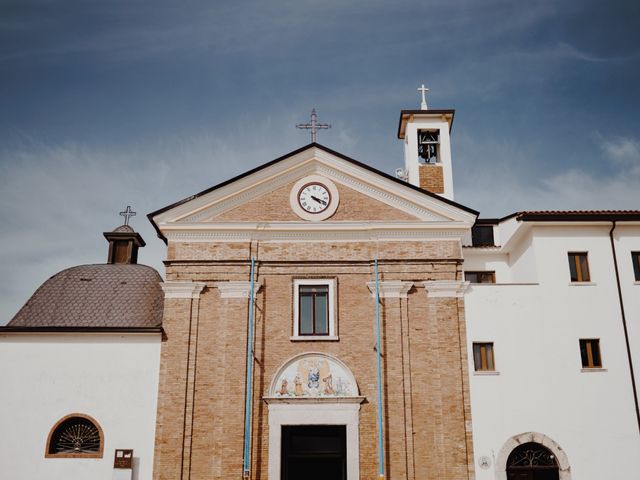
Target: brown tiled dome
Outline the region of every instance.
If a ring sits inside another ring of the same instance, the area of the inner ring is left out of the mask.
[[[161,326],[163,306],[163,294],[160,284],[162,280],[157,271],[148,266],[136,264],[98,264],[77,266],[61,271],[44,282],[9,323],[8,327],[127,327],[136,328]]]

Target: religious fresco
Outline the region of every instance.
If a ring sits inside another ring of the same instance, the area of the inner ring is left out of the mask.
[[[357,386],[353,377],[346,367],[330,357],[319,354],[307,354],[293,360],[280,371],[272,388],[272,396],[277,397],[306,398],[329,397],[339,397],[358,396]]]

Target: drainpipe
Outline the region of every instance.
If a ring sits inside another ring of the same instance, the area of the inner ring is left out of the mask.
[[[376,341],[377,363],[377,374],[378,390],[377,394],[378,400],[378,441],[379,463],[379,479],[384,480],[384,447],[383,416],[382,389],[383,387],[381,377],[381,347],[380,308],[379,285],[378,264],[378,260],[376,256],[374,263],[375,270],[376,316]]]
[[[253,348],[254,298],[254,259],[252,255],[251,259],[250,278],[250,291],[248,321],[247,354],[246,377],[246,393],[245,416],[244,448],[243,471],[243,479],[250,479],[250,450],[251,428],[252,387],[252,377],[253,359],[254,355]]]
[[[635,379],[628,333],[625,313],[619,273],[615,246],[613,236],[613,232],[616,227],[616,222],[615,219],[612,223],[612,227],[609,233],[616,277],[618,295],[625,339],[628,360],[632,386],[635,405],[635,409],[639,432],[640,432],[640,411]]]

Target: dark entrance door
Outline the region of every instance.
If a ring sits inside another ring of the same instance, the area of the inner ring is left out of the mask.
[[[346,480],[346,426],[304,425],[306,426],[282,426],[282,441],[281,480]]]
[[[515,448],[508,457],[507,464],[507,476],[508,480],[559,480],[559,469],[557,460],[551,451],[539,444],[530,441]]]

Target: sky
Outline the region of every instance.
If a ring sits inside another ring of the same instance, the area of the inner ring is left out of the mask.
[[[138,259],[162,272],[165,249],[145,215],[309,143],[309,133],[295,129],[294,124],[308,121],[312,107],[333,128],[319,132],[317,142],[390,174],[403,163],[402,143],[395,137],[400,109],[419,109],[419,85],[429,86],[429,108],[455,108],[452,142],[456,201],[480,211],[482,217],[499,217],[523,209],[640,209],[640,2],[621,0],[600,1],[406,0],[141,1],[131,0],[0,0],[0,273],[0,324],[7,323],[41,283],[61,269],[80,264],[106,262],[107,243],[101,234],[123,223],[118,214],[129,204],[138,214],[130,222],[147,242]]]

